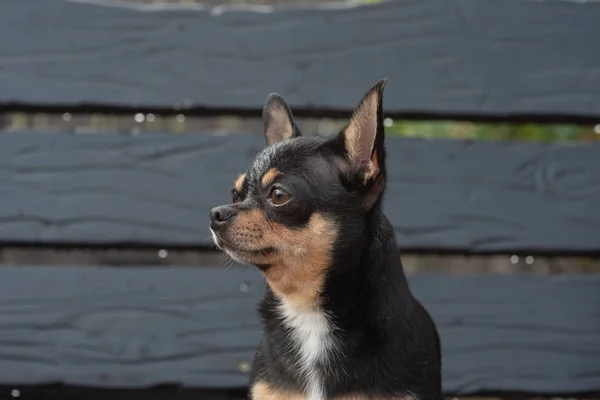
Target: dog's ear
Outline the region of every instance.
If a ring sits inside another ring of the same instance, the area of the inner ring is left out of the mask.
[[[262,116],[263,116],[264,130],[266,145],[269,146],[277,142],[290,138],[300,136],[301,134],[296,125],[291,111],[284,99],[279,95],[275,93],[271,93],[267,98],[264,105]]]
[[[381,80],[368,91],[354,111],[349,122],[339,135],[338,140],[344,144],[345,153],[351,164],[352,169],[360,171],[362,183],[365,190],[365,207],[369,210],[378,200],[384,191],[386,178],[385,167],[384,128],[383,122],[382,101],[384,88],[387,82],[387,78]]]

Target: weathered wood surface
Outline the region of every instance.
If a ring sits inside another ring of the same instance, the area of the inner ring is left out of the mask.
[[[146,244],[162,246],[200,246],[210,244],[209,209],[230,201],[230,189],[236,176],[245,170],[264,143],[261,135],[159,134],[126,135],[114,134],[78,135],[62,133],[0,134],[0,243],[35,243]],[[443,250],[466,252],[598,252],[600,248],[600,179],[600,144],[562,145],[523,143],[436,141],[392,138],[388,140],[389,186],[384,208],[395,228],[400,246],[406,251]]]
[[[247,369],[259,340],[260,332],[256,304],[264,289],[264,283],[258,272],[251,268],[151,268],[142,266],[113,268],[23,266],[19,267],[1,266],[0,274],[0,385],[19,385],[61,383],[97,387],[141,388],[161,384],[179,384],[184,387],[233,388],[247,386]],[[410,275],[413,291],[430,310],[440,330],[444,349],[444,385],[446,393],[456,395],[490,391],[515,391],[542,394],[600,392],[600,314],[600,275],[533,276],[455,275]]]
[[[268,93],[275,91],[285,95],[298,114],[318,110],[350,111],[367,88],[386,75],[390,79],[386,93],[386,113],[393,114],[506,117],[527,115],[541,117],[559,116],[580,117],[600,116],[600,54],[597,50],[597,22],[600,18],[600,2],[511,0],[499,1],[459,0],[392,1],[377,5],[335,10],[285,10],[271,13],[229,12],[218,15],[188,8],[146,12],[127,7],[102,6],[100,1],[3,0],[0,4],[0,37],[7,39],[0,41],[0,106],[81,106],[236,109],[257,112]]]

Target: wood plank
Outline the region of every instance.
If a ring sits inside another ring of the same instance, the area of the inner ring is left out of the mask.
[[[252,268],[175,268],[165,269],[141,266],[112,268],[4,266],[0,272],[0,385],[34,385],[60,383],[78,386],[131,389],[162,385],[180,385],[185,388],[239,388],[247,385],[247,370],[261,334],[255,306],[265,286],[260,274]],[[488,392],[523,392],[537,394],[571,394],[600,392],[600,320],[597,310],[600,303],[600,275],[564,275],[551,277],[519,276],[420,274],[409,277],[414,292],[430,310],[440,330],[444,351],[444,389],[449,396]]]
[[[269,13],[227,12],[218,15],[191,7],[174,8],[105,6],[102,1],[30,0],[8,0],[0,2],[0,15],[4,16],[0,31],[0,51],[0,106],[16,109],[26,107],[70,107],[158,109],[232,110],[257,114],[267,94],[275,90],[285,95],[298,114],[320,111],[328,114],[350,111],[368,87],[386,75],[390,79],[386,93],[386,111],[389,115],[509,118],[532,116],[539,119],[561,117],[590,122],[600,115],[600,54],[597,50],[597,22],[600,17],[600,2],[512,0],[499,1],[451,0],[392,1],[362,7],[324,10],[283,10]]]
[[[115,389],[86,388],[63,385],[51,385],[49,386],[32,386],[15,388],[0,386],[0,398],[5,399],[18,397],[30,400],[78,400],[82,399],[89,400],[129,400],[133,399],[148,400],[248,400],[247,389],[228,390],[224,389],[209,390],[180,388],[171,386],[146,389],[131,389],[127,390]],[[511,394],[510,396],[501,397],[476,397],[470,396],[466,397],[445,397],[445,400],[458,400],[462,399],[475,400],[552,400],[552,397],[534,397]],[[600,400],[599,398],[585,397],[585,400]]]
[[[89,388],[76,387],[64,385],[52,385],[50,386],[33,386],[16,389],[12,387],[0,387],[0,398],[5,399],[18,397],[30,400],[77,400],[81,399],[90,400],[129,400],[133,399],[150,400],[248,400],[247,389],[228,390],[224,389],[211,390],[185,389],[174,387],[165,387],[146,389],[129,389],[129,390]],[[513,394],[502,397],[492,397],[488,396],[482,397],[471,396],[463,397],[445,397],[445,400],[460,400],[464,399],[473,400],[552,400],[552,397],[535,397]],[[599,398],[585,396],[584,400],[600,400]],[[573,400],[578,397],[569,399]]]
[[[64,385],[22,386],[0,386],[0,400],[20,398],[30,400],[107,400],[180,400],[248,400],[247,389],[215,389],[211,390],[199,389],[183,389],[172,386],[142,389],[115,389],[80,387]],[[503,400],[501,399],[473,399],[477,400]],[[551,400],[549,399],[530,399],[534,400]],[[517,400],[530,400],[528,399],[513,399]]]
[[[263,144],[262,135],[158,134],[127,135],[117,134],[81,135],[31,132],[1,134],[0,140],[0,243],[36,244],[147,245],[172,247],[183,246],[195,247],[209,245],[208,213],[212,207],[230,201],[229,190],[236,175],[246,169]],[[389,187],[386,197],[385,210],[395,228],[401,249],[406,252],[445,251],[469,253],[509,252],[546,253],[599,253],[600,211],[596,201],[600,198],[600,183],[595,172],[600,170],[600,144],[563,145],[532,143],[482,142],[388,138]]]

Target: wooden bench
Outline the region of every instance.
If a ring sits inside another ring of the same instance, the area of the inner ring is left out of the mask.
[[[510,0],[394,1],[352,8],[211,13],[189,7],[161,9],[112,1],[29,0],[0,2],[0,113],[61,116],[65,120],[88,114],[173,118],[230,115],[257,118],[266,95],[274,90],[284,95],[300,118],[346,117],[365,90],[380,77],[389,76],[384,110],[390,118],[449,118],[478,121],[599,123],[600,119],[600,56],[598,49],[599,2]],[[211,246],[208,219],[209,208],[227,201],[232,182],[264,144],[260,132],[227,134],[211,131],[175,134],[169,131],[125,134],[107,128],[99,134],[79,134],[29,124],[25,130],[0,132],[0,398],[56,398],[227,399],[244,399],[248,370],[261,333],[255,306],[265,286],[257,270],[227,263]],[[394,226],[413,291],[431,311],[442,336],[444,387],[447,396],[552,397],[600,397],[600,177],[600,144],[433,140],[388,137],[389,189],[384,208]],[[571,262],[583,259],[575,272],[552,274],[551,261]]]

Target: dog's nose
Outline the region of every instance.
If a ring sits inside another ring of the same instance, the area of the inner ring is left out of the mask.
[[[234,217],[238,213],[235,209],[229,206],[220,206],[212,209],[210,213],[211,225],[217,226],[229,220]]]

